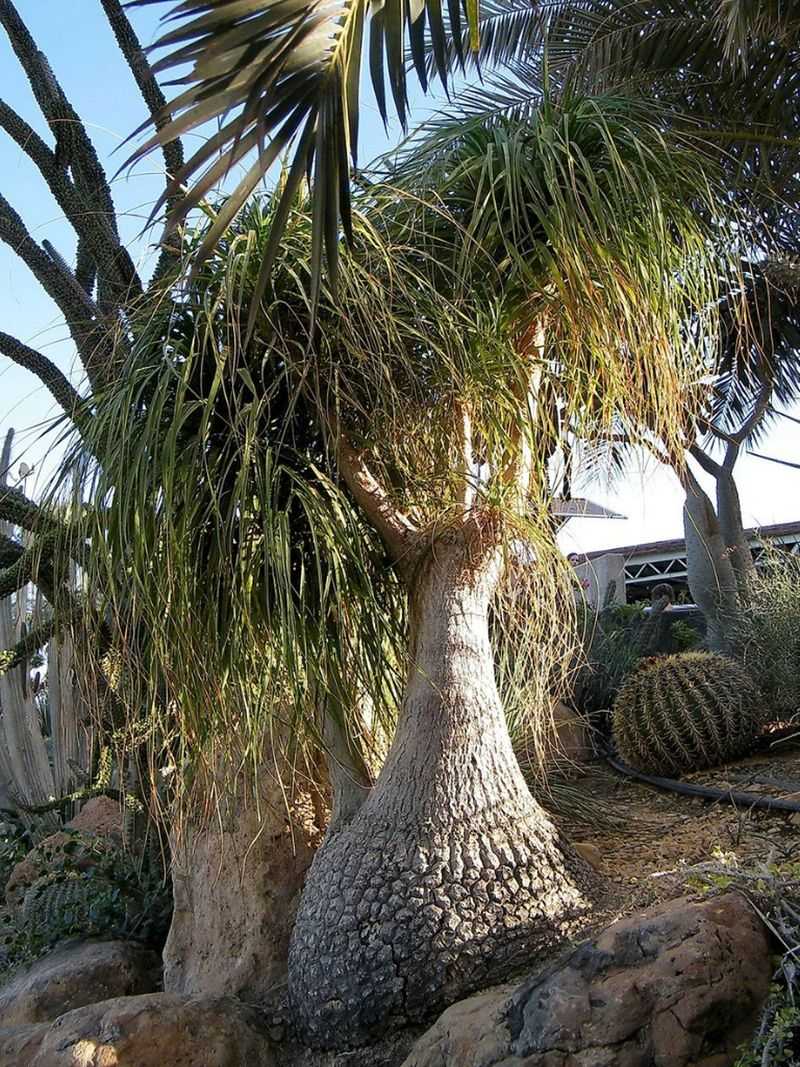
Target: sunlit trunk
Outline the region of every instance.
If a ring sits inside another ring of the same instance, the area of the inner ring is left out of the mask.
[[[389,1026],[426,1017],[446,1003],[510,973],[516,965],[529,965],[573,930],[584,908],[590,881],[580,861],[565,846],[526,786],[511,746],[495,682],[488,626],[489,605],[501,574],[502,554],[496,540],[483,535],[476,521],[434,540],[410,580],[410,672],[394,741],[378,782],[351,822],[323,845],[309,872],[290,946],[290,997],[300,1024],[310,1042],[325,1046],[350,1046]]]
[[[722,537],[737,581],[738,591],[741,596],[747,596],[749,583],[755,572],[755,567],[750,546],[745,535],[739,496],[732,471],[722,468],[716,479],[717,511]]]
[[[240,996],[258,1002],[274,999],[285,986],[289,937],[303,880],[322,836],[325,814],[303,775],[292,776],[291,766],[267,753],[254,783],[252,775],[221,760],[211,780],[203,790],[204,800],[173,837],[174,916],[164,951],[164,988],[169,992]]]
[[[368,797],[373,785],[372,777],[358,746],[358,738],[349,737],[345,724],[328,713],[323,718],[323,737],[328,775],[331,788],[331,813],[328,829],[329,834],[336,833],[350,822]]]

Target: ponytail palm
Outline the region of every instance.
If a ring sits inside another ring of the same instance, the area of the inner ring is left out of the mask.
[[[529,794],[510,747],[489,638],[489,612],[527,612],[528,628],[519,656],[529,662],[528,718],[541,731],[554,668],[570,648],[572,599],[567,569],[553,541],[547,467],[560,424],[586,434],[624,426],[634,440],[655,428],[669,442],[677,436],[677,414],[699,376],[716,321],[720,234],[729,233],[706,161],[686,142],[664,136],[657,120],[624,99],[571,97],[498,123],[474,123],[414,144],[391,172],[364,186],[355,203],[352,245],[341,254],[337,292],[327,280],[316,289],[319,244],[314,204],[296,189],[284,224],[285,188],[262,208],[250,207],[186,287],[138,325],[126,387],[98,419],[103,536],[131,561],[127,579],[150,626],[168,634],[157,658],[165,662],[192,748],[287,721],[304,728],[319,697],[353,723],[356,679],[390,715],[398,666],[405,676],[391,749],[375,786],[352,817],[329,833],[306,882],[290,949],[289,994],[300,1027],[315,1044],[357,1044],[391,1021],[417,1019],[557,942],[576,927],[588,905],[593,880]],[[273,248],[277,256],[261,301],[259,266]],[[406,641],[397,641],[398,593],[408,603]]]
[[[591,896],[591,878],[532,800],[511,751],[495,679],[488,620],[525,605],[532,615],[531,635],[519,653],[529,663],[528,717],[541,725],[547,714],[552,665],[570,638],[570,607],[547,519],[547,465],[558,420],[587,435],[622,426],[637,440],[656,426],[669,442],[679,440],[682,406],[702,373],[709,339],[715,337],[720,255],[716,248],[722,212],[704,161],[688,144],[667,140],[646,112],[621,100],[572,98],[557,106],[549,102],[521,120],[460,127],[410,149],[386,181],[365,194],[374,226],[395,245],[393,263],[408,257],[419,278],[417,292],[447,293],[455,336],[445,337],[443,315],[423,326],[432,339],[408,352],[384,343],[375,355],[335,349],[326,379],[337,381],[337,417],[333,432],[336,469],[383,540],[409,597],[409,671],[393,744],[375,787],[353,820],[323,845],[306,882],[290,951],[290,995],[299,1021],[314,1043],[359,1042],[391,1019],[418,1019],[443,1002],[499,977],[513,960],[531,959],[574,929]],[[520,561],[512,547],[522,541],[530,545]]]

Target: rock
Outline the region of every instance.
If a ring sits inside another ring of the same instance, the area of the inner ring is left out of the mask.
[[[278,1057],[281,1067],[399,1067],[404,1062],[420,1032],[419,1028],[404,1030],[387,1036],[378,1043],[344,1052],[313,1050],[306,1047],[299,1047],[287,1045],[281,1047]]]
[[[33,1057],[40,1047],[47,1026],[41,1024],[16,1027],[8,1029],[0,1028],[0,1067],[30,1067]]]
[[[601,852],[596,846],[588,842],[574,842],[573,846],[576,852],[596,870],[601,871],[603,866]]]
[[[505,1022],[510,992],[507,988],[483,993],[460,1002],[445,1011],[436,1023],[415,1045],[402,1067],[494,1067],[501,1064],[505,1067],[510,1048],[510,1036]],[[517,1067],[517,1060],[508,1060],[508,1067]]]
[[[69,1012],[51,1023],[0,1031],[0,1067],[99,1067],[246,1067],[284,1067],[267,1036],[263,1021],[257,1012],[230,998],[181,997],[175,994],[155,993],[140,996],[116,998]]]
[[[103,836],[122,838],[123,832],[123,811],[120,803],[107,796],[97,796],[86,801],[78,814],[66,824],[67,828]]]
[[[467,1000],[448,1009],[416,1045],[402,1067],[724,1067],[734,1062],[736,1048],[753,1030],[771,978],[770,949],[766,933],[743,898],[733,893],[702,902],[672,901],[613,924],[597,938],[531,976],[511,993],[497,991]]]
[[[17,975],[0,990],[0,1027],[51,1021],[68,1011],[110,998],[151,992],[157,988],[160,977],[161,962],[157,953],[126,942],[72,942],[64,944]]]

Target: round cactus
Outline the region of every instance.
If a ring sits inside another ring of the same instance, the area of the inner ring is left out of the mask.
[[[643,661],[621,686],[613,708],[613,732],[619,754],[624,761],[645,772],[664,775],[702,769],[740,756],[750,748],[761,725],[757,687],[746,671],[734,660],[709,652],[688,652]]]
[[[88,936],[97,932],[97,916],[94,914],[99,900],[106,896],[110,899],[114,888],[110,882],[103,878],[86,878],[74,873],[57,872],[45,875],[32,884],[26,892],[21,911],[21,919],[40,935],[52,932],[65,936],[68,932]]]

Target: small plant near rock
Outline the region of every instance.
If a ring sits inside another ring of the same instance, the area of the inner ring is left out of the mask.
[[[775,1067],[780,1064],[792,1066],[800,1063],[800,1003],[795,1003],[795,992],[786,984],[775,982],[770,988],[770,995],[763,1013],[761,1024],[751,1044],[743,1050],[733,1067]]]
[[[5,886],[12,871],[30,850],[34,843],[30,829],[26,827],[16,814],[12,812],[3,812],[0,824],[0,904],[5,902]]]
[[[16,906],[7,908],[2,920],[3,928],[0,932],[0,949],[6,970],[34,959],[57,943],[68,938],[110,937],[120,940],[132,940],[160,948],[166,937],[172,910],[171,890],[160,859],[148,850],[127,850],[107,839],[76,832],[62,832],[43,842],[35,852],[35,861],[31,863],[27,881],[22,881],[14,887]]]
[[[685,881],[689,888],[711,895],[733,889],[738,890],[749,902],[780,948],[775,960],[776,970],[757,1030],[746,1047],[742,1048],[734,1067],[775,1067],[780,1064],[793,1065],[800,1063],[800,968],[798,964],[797,947],[800,943],[800,862],[779,863],[770,862],[740,867],[734,854],[718,852],[712,861],[691,868]]]
[[[618,751],[623,760],[645,772],[662,775],[678,774],[715,765],[740,756],[751,747],[762,723],[758,691],[750,675],[734,660],[709,652],[690,652],[645,660],[624,682],[616,698],[613,711],[613,732]]]

